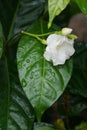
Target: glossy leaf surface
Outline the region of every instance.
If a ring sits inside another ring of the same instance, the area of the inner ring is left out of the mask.
[[[49,16],[49,20],[48,27],[50,27],[54,18],[58,15],[63,11],[70,1],[71,0],[48,0],[48,4]]]
[[[20,31],[20,30],[25,29],[35,20],[40,16],[44,8],[44,0],[18,0],[9,0],[9,2],[6,0],[0,0],[0,19],[3,27],[3,31],[4,35],[3,34],[4,39],[3,54],[3,56],[1,60],[0,61],[0,129],[3,130],[31,130],[34,119],[34,113],[33,109],[30,104],[29,101],[25,95],[25,94],[19,83],[17,72],[15,54],[16,56],[16,47],[11,47],[7,46],[8,43],[11,44],[17,43],[18,41],[17,33],[21,32]],[[0,27],[0,36],[1,40],[2,40],[2,32]],[[0,48],[1,49],[0,52],[1,54],[2,52],[2,45],[0,44],[1,45]]]
[[[25,30],[28,26],[29,27],[30,24],[36,20],[38,19],[36,18],[40,18],[39,17],[43,11],[44,9],[45,0],[32,0],[34,1],[30,0],[21,0],[19,3],[18,7],[19,5],[19,7],[17,11],[16,17],[14,23],[14,33],[17,33],[21,31],[21,30]]]
[[[33,106],[35,110],[38,120],[40,120],[41,117],[45,110],[53,104],[60,96],[63,92],[66,87],[69,80],[71,76],[72,67],[72,63],[71,61],[67,61],[65,65],[61,66],[56,66],[55,68],[51,62],[48,62],[44,59],[43,54],[45,50],[45,45],[42,45],[39,41],[32,37],[25,35],[25,37],[24,35],[20,41],[20,43],[18,49],[17,56],[18,68],[20,80],[24,90],[26,94]],[[46,32],[44,31],[48,31],[47,28],[47,24],[45,23],[42,24],[42,22],[37,22],[36,24],[32,25],[29,31],[32,32],[40,34]]]
[[[32,125],[34,118],[34,116],[32,108],[21,87],[18,81],[17,73],[15,65],[10,62],[10,65],[8,66],[7,58],[5,57],[1,60],[0,61],[0,129],[3,130],[31,130]],[[9,69],[10,66],[10,71]]]
[[[74,0],[72,1],[76,2],[82,12],[86,15],[87,15],[87,1],[85,0]]]
[[[4,29],[4,33],[6,38],[10,39],[12,35],[18,33],[22,30],[28,28],[26,27],[30,25],[28,24],[30,24],[38,18],[39,18],[39,17],[43,11],[44,10],[44,6],[45,0],[9,0],[9,2],[6,0],[2,0],[4,1],[0,1],[0,17],[2,18],[1,21]],[[14,7],[14,8],[11,7],[15,6]]]

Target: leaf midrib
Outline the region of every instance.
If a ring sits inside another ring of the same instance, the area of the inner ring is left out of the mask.
[[[38,103],[38,109],[40,107],[41,103],[42,95],[44,84],[43,79],[44,81],[45,68],[45,58],[43,56],[43,60],[42,69],[43,67],[42,72],[42,78],[41,82],[42,80],[41,84],[41,88],[40,91],[41,89],[40,93],[40,97]],[[44,23],[40,22],[41,32],[42,35],[44,32],[43,28],[43,24]],[[41,117],[43,115],[40,115],[40,117],[37,118],[39,123],[41,121]],[[44,53],[44,47],[46,46],[42,45],[43,51]]]

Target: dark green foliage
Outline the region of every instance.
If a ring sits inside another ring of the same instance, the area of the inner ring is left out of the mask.
[[[3,30],[4,35],[2,37],[1,28],[0,26],[0,38],[4,38],[2,39],[0,39],[0,55],[1,55],[2,47],[2,42],[1,41],[3,41],[3,54],[1,59],[0,60],[0,129],[3,130],[31,130],[33,124],[34,118],[34,112],[29,101],[25,95],[25,94],[22,88],[21,87],[18,76],[16,64],[16,47],[18,40],[18,36],[15,35],[20,32],[20,28],[22,29],[26,29],[29,24],[30,24],[40,16],[44,8],[44,1],[39,0],[32,0],[34,1],[28,0],[22,0],[16,1],[18,0],[12,0],[8,2],[7,0],[0,0],[0,19],[2,24]],[[7,45],[9,43],[10,46],[12,44],[13,46],[11,47]],[[26,10],[25,12],[25,8],[26,6]],[[31,20],[30,18],[31,16]]]
[[[32,0],[34,1],[30,0],[10,0],[9,2],[6,0],[0,0],[0,13],[1,21],[3,26],[3,30],[6,38],[8,37],[8,39],[10,39],[12,35],[18,33],[22,30],[27,28],[27,26],[33,22],[38,18],[39,18],[39,17],[43,11],[45,2],[45,0]]]
[[[50,130],[54,130],[55,128],[44,124],[43,127],[39,125],[40,128],[33,126],[36,113],[39,122],[40,119],[45,110],[48,108],[61,96],[58,102],[58,109],[57,113],[61,118],[64,117],[64,118],[71,117],[75,115],[79,115],[84,109],[86,112],[87,104],[87,44],[79,43],[75,43],[76,52],[74,56],[73,67],[72,71],[72,60],[67,61],[65,65],[61,66],[53,67],[52,63],[44,60],[43,54],[45,49],[45,45],[42,45],[39,41],[34,38],[27,36],[22,36],[20,32],[29,28],[29,32],[38,34],[47,32],[52,30],[47,28],[47,23],[38,22],[38,18],[44,18],[43,13],[45,8],[45,4],[47,4],[47,0],[0,0],[0,130],[32,130],[30,129],[38,130],[43,129]],[[66,12],[62,12],[62,16],[60,13],[59,21],[56,21],[57,25],[61,25],[62,28],[65,24],[64,18],[68,19],[70,14],[76,14],[73,8],[71,3],[67,8],[69,7],[68,16]],[[87,4],[86,0],[72,0],[81,10],[85,14],[87,15]],[[83,126],[87,127],[83,122],[74,129],[76,130],[80,128],[83,130]],[[18,55],[17,52],[17,46],[20,38],[21,38],[20,43],[18,49]],[[51,28],[56,30],[59,28],[56,25]],[[65,93],[61,95],[67,86],[68,85],[68,87]],[[18,59],[18,69],[17,67],[17,63],[16,54]],[[70,73],[73,72],[72,78]],[[71,79],[69,83],[68,82],[71,76]],[[37,20],[36,24],[33,23]],[[63,25],[61,24],[63,20]],[[71,10],[72,12],[69,12]],[[19,75],[18,73],[19,70]],[[20,76],[20,81],[19,79]]]

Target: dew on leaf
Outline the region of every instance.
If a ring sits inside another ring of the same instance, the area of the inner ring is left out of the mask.
[[[30,59],[27,59],[26,62],[29,63],[30,61]]]
[[[30,76],[30,79],[33,79],[34,72],[32,72]]]
[[[20,62],[22,61],[18,62],[18,66],[20,70],[22,67],[22,62]]]
[[[54,81],[55,83],[55,74],[50,68],[47,72],[46,79],[50,81]]]
[[[22,81],[21,82],[23,87],[25,87],[27,84],[25,80],[26,79],[22,79]]]
[[[32,78],[37,79],[39,75],[39,73],[38,75],[39,71],[33,71],[30,76],[31,79],[34,79]]]

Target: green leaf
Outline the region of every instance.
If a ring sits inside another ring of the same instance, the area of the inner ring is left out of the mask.
[[[0,58],[2,55],[3,45],[3,41],[2,34],[3,36],[2,31],[2,26],[0,22]]]
[[[33,22],[40,17],[40,16],[44,9],[45,0],[32,0],[34,1],[30,0],[22,0],[18,3],[17,7],[19,8],[15,9],[18,11],[14,14],[16,15],[14,21],[13,20],[14,26],[14,31],[13,29],[14,33],[17,33],[21,31],[22,30],[28,29],[26,28],[30,26],[28,25],[33,23],[31,22]]]
[[[55,16],[59,15],[66,7],[70,1],[71,0],[48,0],[48,6],[49,16],[49,20],[48,27],[50,27],[54,18],[55,18]]]
[[[34,119],[34,115],[33,110],[21,87],[19,83],[17,74],[16,65],[12,62],[8,62],[7,57],[3,57],[1,61],[0,59],[0,129],[3,130],[31,130]],[[12,58],[12,55],[11,56]]]
[[[38,19],[42,12],[43,12],[45,0],[10,0],[9,3],[5,0],[1,1],[0,2],[0,11],[1,21],[4,29],[4,33],[7,38],[10,39],[12,35],[13,35],[20,32],[23,28],[24,31],[29,25],[30,24],[37,19]],[[12,8],[13,6],[14,4],[14,8]]]
[[[85,0],[74,0],[72,1],[76,2],[82,12],[86,15],[87,15],[87,1]]]
[[[69,80],[71,76],[72,68],[72,64],[71,60],[66,62],[66,64],[62,66],[58,66],[54,67],[53,64],[45,60],[43,56],[44,51],[46,46],[41,44],[41,43],[34,38],[24,35],[26,36],[23,36],[18,47],[17,56],[17,60],[19,75],[20,80],[24,90],[26,94],[34,108],[38,119],[40,122],[41,117],[45,110],[51,106],[61,95],[66,87]],[[41,33],[45,33],[45,29],[47,32],[47,25],[46,23],[38,22],[36,24],[32,25],[29,31],[30,32],[41,34]]]

